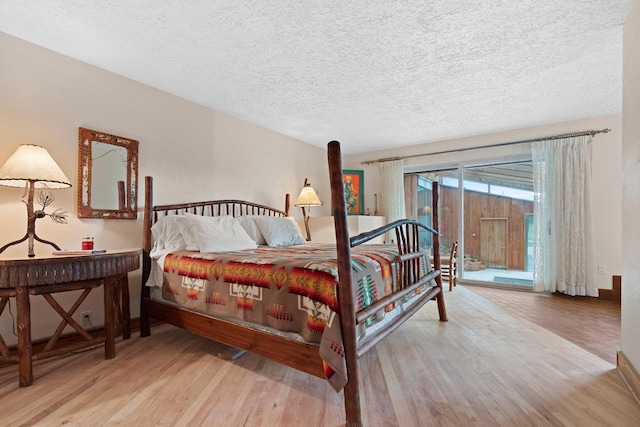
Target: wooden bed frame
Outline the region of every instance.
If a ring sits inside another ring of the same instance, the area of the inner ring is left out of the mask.
[[[359,392],[359,357],[396,329],[430,300],[436,299],[441,322],[447,320],[440,273],[439,237],[437,231],[437,208],[438,190],[436,182],[433,188],[433,229],[412,220],[399,220],[378,229],[350,238],[347,225],[347,217],[342,178],[342,163],[339,142],[333,141],[328,144],[328,158],[331,186],[333,215],[335,220],[339,281],[338,286],[339,312],[348,377],[348,382],[344,389],[346,426],[361,426],[362,422]],[[325,378],[322,363],[317,346],[296,341],[255,329],[251,329],[230,321],[166,304],[150,298],[150,289],[142,285],[141,310],[141,337],[150,335],[150,317],[163,321],[224,344],[254,353],[269,359],[321,378]],[[366,242],[387,232],[395,233],[399,254],[396,258],[398,290],[359,312],[355,311],[354,293],[351,281],[351,248]],[[143,243],[143,284],[148,279],[151,265],[149,254],[152,246],[151,227],[160,215],[168,215],[188,212],[204,215],[256,215],[289,216],[289,195],[286,196],[285,209],[281,210],[253,203],[236,200],[228,200],[153,206],[152,193],[152,178],[146,176]],[[357,343],[356,336],[356,325],[363,322],[389,304],[405,297],[433,279],[437,285],[415,297],[411,305],[373,336]],[[419,247],[418,232],[420,228],[433,232],[433,253],[435,264],[433,271],[420,277],[420,259],[425,253]]]

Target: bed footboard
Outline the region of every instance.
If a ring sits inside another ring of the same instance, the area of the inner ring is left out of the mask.
[[[442,322],[447,320],[442,293],[441,273],[438,265],[430,271],[430,262],[424,250],[419,247],[419,230],[424,229],[434,234],[434,240],[437,240],[437,231],[414,220],[405,219],[396,221],[372,231],[350,238],[351,246],[354,247],[389,232],[395,234],[399,252],[394,261],[396,268],[396,287],[393,292],[356,313],[355,319],[357,325],[363,324],[368,319],[390,306],[411,297],[411,303],[404,306],[403,312],[382,328],[372,337],[368,337],[358,343],[357,354],[361,356],[396,329],[430,300],[437,299],[439,304],[439,317]],[[435,286],[431,285],[435,281]]]
[[[342,178],[342,162],[339,142],[333,141],[328,144],[328,158],[331,186],[333,214],[336,234],[339,280],[338,284],[339,308],[348,378],[348,382],[344,389],[345,397],[346,426],[362,426],[359,387],[359,357],[396,329],[427,302],[436,298],[441,322],[447,320],[440,273],[439,235],[437,231],[416,221],[406,219],[397,221],[372,231],[350,238],[347,223],[347,213]],[[352,284],[351,271],[351,248],[389,232],[394,233],[399,253],[395,260],[396,266],[396,289],[376,303],[357,312],[355,302],[355,291]],[[417,294],[407,308],[400,314],[373,335],[357,343],[356,326],[387,306],[411,295]],[[433,253],[435,265],[433,270],[429,271],[429,260],[425,252],[420,248],[418,234],[421,228],[433,233]],[[437,184],[433,184],[433,225],[437,230],[437,203],[438,191]],[[437,282],[435,286],[427,286],[433,280]]]

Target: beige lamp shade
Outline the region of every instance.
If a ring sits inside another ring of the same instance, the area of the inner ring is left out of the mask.
[[[295,203],[295,206],[303,206],[307,207],[316,206],[322,206],[322,203],[318,197],[314,189],[309,185],[303,186],[303,188]]]
[[[45,188],[55,189],[72,187],[70,181],[63,172],[44,147],[26,144],[19,146],[15,152],[0,169],[0,185],[12,187],[25,187],[29,181],[33,181],[35,188]]]

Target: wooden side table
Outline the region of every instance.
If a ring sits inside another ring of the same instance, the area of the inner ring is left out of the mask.
[[[4,340],[0,337],[0,360],[17,362],[19,367],[19,384],[22,388],[33,383],[32,362],[59,355],[88,346],[105,343],[105,359],[115,358],[115,338],[120,316],[123,324],[123,338],[130,338],[129,313],[129,297],[127,273],[139,269],[141,249],[107,251],[101,254],[56,256],[51,255],[17,258],[0,257],[0,315],[10,298],[16,298],[18,346],[18,356],[11,356]],[[41,353],[32,354],[31,326],[30,295],[42,295],[63,319]],[[92,289],[104,285],[104,323],[105,337],[95,337],[81,327],[72,317]],[[86,341],[59,347],[54,347],[66,325],[72,326]],[[57,303],[52,294],[82,289],[83,291],[71,308],[67,312]]]

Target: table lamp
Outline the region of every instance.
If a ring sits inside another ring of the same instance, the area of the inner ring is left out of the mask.
[[[322,206],[322,203],[318,197],[315,191],[308,182],[309,181],[305,178],[304,184],[303,188],[294,205],[301,207],[304,219],[305,229],[307,236],[307,241],[311,241],[311,237],[309,227],[309,217],[305,211],[305,207],[309,209],[313,206]]]
[[[0,254],[8,247],[28,240],[28,257],[34,257],[34,240],[53,246],[56,250],[61,250],[55,243],[39,238],[35,232],[35,220],[48,215],[55,223],[67,223],[67,212],[59,209],[49,214],[45,213],[44,209],[53,202],[54,198],[49,189],[55,189],[72,187],[69,180],[44,147],[26,144],[19,146],[15,152],[0,169],[0,185],[11,187],[25,187],[25,194],[22,199],[27,208],[27,232],[23,238],[9,243],[0,248]],[[34,196],[36,188],[40,190],[38,196],[39,203],[43,208],[39,210],[34,210]]]

